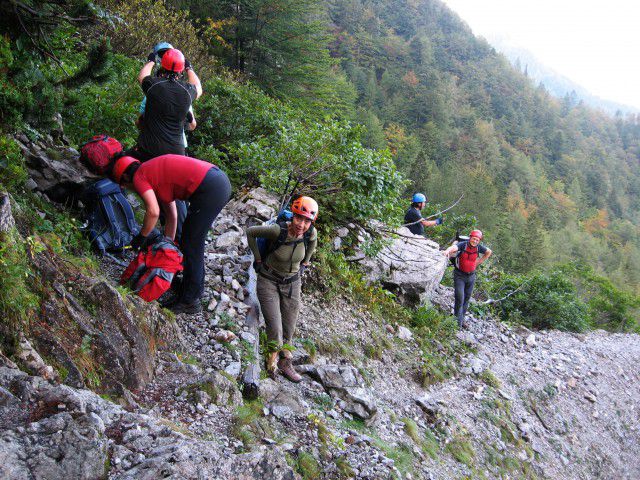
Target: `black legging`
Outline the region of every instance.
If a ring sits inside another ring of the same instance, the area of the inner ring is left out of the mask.
[[[462,326],[472,294],[476,277],[475,271],[468,274],[461,271],[456,268],[453,273],[454,285],[454,316],[456,316],[459,326]]]
[[[198,300],[204,291],[204,250],[206,237],[214,220],[229,200],[231,195],[231,185],[226,174],[216,167],[212,167],[205,176],[201,183],[189,199],[189,206],[186,218],[183,226],[180,247],[184,256],[183,262],[184,268],[182,288],[179,301],[186,304],[190,304]]]

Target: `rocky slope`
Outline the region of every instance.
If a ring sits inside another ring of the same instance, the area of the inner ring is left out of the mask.
[[[262,192],[252,191],[238,197],[219,217],[207,247],[207,295],[204,313],[177,317],[182,347],[166,346],[145,365],[144,373],[127,382],[127,375],[107,377],[126,388],[103,398],[77,385],[69,386],[42,375],[46,368],[26,373],[3,356],[0,363],[0,478],[221,478],[376,478],[639,478],[640,338],[636,335],[613,335],[598,331],[583,335],[512,329],[491,319],[472,319],[470,331],[453,334],[454,350],[448,350],[442,341],[440,356],[454,352],[457,369],[445,380],[423,389],[425,351],[415,332],[375,316],[345,295],[325,299],[305,291],[295,358],[305,380],[296,386],[281,378],[262,381],[258,400],[244,401],[236,379],[252,360],[251,344],[257,340],[244,321],[251,304],[248,269],[251,262],[241,230],[249,220],[270,218],[276,203]],[[438,286],[428,292],[434,304],[448,310],[452,303],[451,289]],[[437,248],[426,245],[424,253],[437,261]],[[126,394],[125,409],[110,400]],[[106,270],[115,276],[115,266],[105,264]]]

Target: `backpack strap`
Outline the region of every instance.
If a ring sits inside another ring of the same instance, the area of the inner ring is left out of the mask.
[[[115,196],[116,200],[120,206],[125,217],[129,229],[133,235],[137,234],[139,231],[139,227],[135,219],[134,215],[133,210],[128,202],[122,193],[117,193]]]
[[[121,233],[115,221],[113,221],[115,218],[115,213],[112,206],[111,202],[109,199],[110,195],[100,197],[99,201],[109,225],[108,226],[111,232],[112,240],[114,243],[116,248],[120,248],[125,245],[121,245]]]

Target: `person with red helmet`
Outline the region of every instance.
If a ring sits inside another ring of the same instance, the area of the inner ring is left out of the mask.
[[[137,193],[142,199],[145,205],[145,214],[140,233],[133,238],[131,245],[135,250],[146,246],[148,238],[154,229],[162,209],[166,217],[164,235],[173,241],[175,237],[177,221],[176,200],[189,200],[189,208],[184,222],[180,248],[183,254],[183,280],[174,304],[168,307],[176,313],[197,313],[201,310],[200,299],[204,289],[204,250],[206,237],[214,220],[231,197],[231,185],[226,174],[213,164],[193,158],[174,154],[163,155],[142,163],[137,159],[122,153],[111,158],[108,167],[100,168],[99,162],[89,158],[84,161],[91,171],[108,176],[111,180]]]
[[[299,382],[301,378],[292,365],[291,351],[285,347],[292,343],[301,304],[301,276],[308,265],[317,245],[317,232],[313,225],[318,215],[318,204],[312,197],[302,196],[294,200],[291,206],[292,220],[260,226],[249,227],[246,232],[249,246],[255,258],[254,267],[258,275],[256,291],[265,320],[269,352],[266,359],[267,372],[273,377],[280,371],[285,377],[294,382]],[[262,249],[259,245],[259,239],[264,241]]]
[[[188,117],[192,104],[202,93],[202,87],[199,79],[189,62],[180,50],[173,48],[156,48],[160,46],[172,46],[162,41],[149,55],[147,61],[139,73],[138,80],[146,97],[143,120],[140,124],[140,131],[136,146],[127,153],[143,162],[151,158],[170,153],[185,155],[185,150],[183,134],[185,121]],[[153,68],[159,58],[160,68],[156,76],[151,75]],[[181,80],[182,72],[186,72],[187,82]]]
[[[459,327],[463,328],[467,326],[464,320],[472,294],[476,277],[476,268],[485,261],[492,255],[492,250],[480,244],[484,234],[479,230],[475,229],[469,233],[469,239],[458,242],[444,250],[443,254],[448,258],[455,255],[454,274],[453,272],[454,284],[454,315],[457,319]]]

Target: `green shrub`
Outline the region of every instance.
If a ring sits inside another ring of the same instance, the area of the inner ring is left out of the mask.
[[[33,291],[31,286],[35,285],[36,280],[28,262],[29,257],[27,244],[14,229],[10,232],[0,233],[0,309],[3,313],[0,319],[0,346],[7,353],[11,353],[15,347],[18,333],[25,329],[39,305],[39,298]]]
[[[23,186],[28,177],[28,174],[21,149],[15,141],[7,136],[0,136],[0,182],[1,186],[11,192],[14,192]]]
[[[571,279],[561,270],[557,269],[546,272],[536,272],[525,277],[519,276],[505,275],[492,286],[496,296],[520,289],[515,293],[497,304],[497,311],[502,320],[523,324],[529,328],[542,329],[552,328],[565,331],[585,331],[589,326],[589,312],[587,304],[581,299]]]

